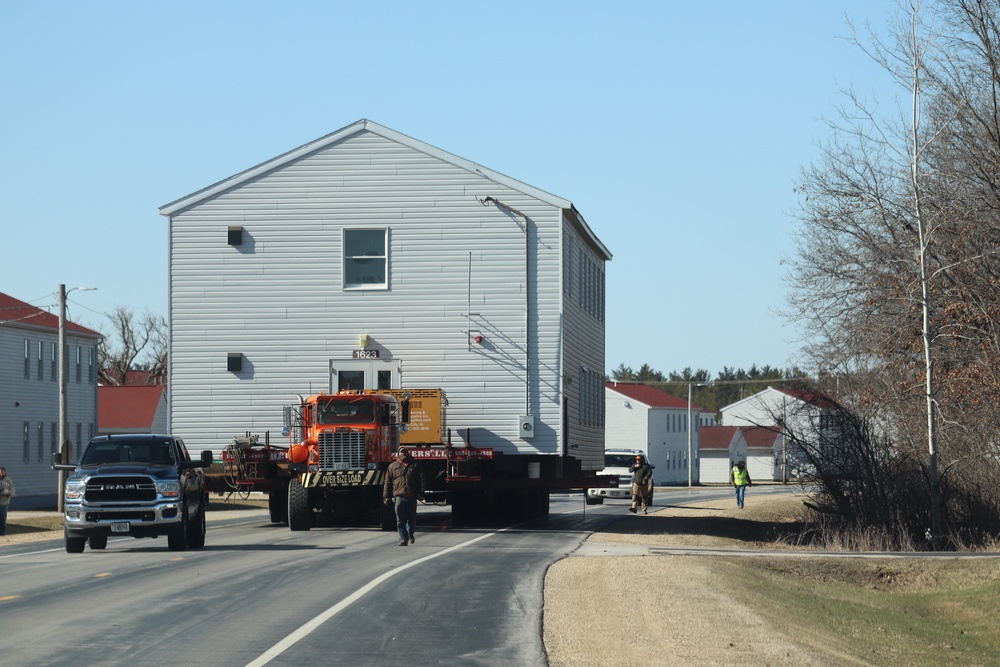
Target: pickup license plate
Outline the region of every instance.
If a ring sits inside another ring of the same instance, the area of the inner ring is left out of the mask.
[[[126,533],[130,532],[130,523],[126,522],[116,522],[111,524],[110,528],[112,533]]]

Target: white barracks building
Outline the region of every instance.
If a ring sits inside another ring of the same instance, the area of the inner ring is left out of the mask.
[[[250,431],[281,439],[282,406],[298,402],[295,396],[346,389],[442,387],[448,395],[448,424],[457,447],[466,441],[502,452],[576,457],[590,471],[604,466],[605,266],[612,256],[570,202],[364,119],[160,208],[169,225],[169,428],[194,450],[211,449],[217,454],[237,435]]]

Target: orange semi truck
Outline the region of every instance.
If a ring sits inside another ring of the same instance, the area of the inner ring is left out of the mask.
[[[395,530],[395,515],[381,502],[385,471],[400,445],[405,445],[424,470],[426,480],[425,501],[451,504],[454,522],[464,524],[525,520],[548,515],[550,491],[612,486],[615,480],[581,470],[578,460],[568,457],[505,454],[471,445],[467,431],[463,446],[452,446],[447,421],[447,394],[441,389],[391,390],[350,391],[301,397],[298,405],[284,408],[287,444],[273,445],[269,434],[240,436],[223,453],[223,461],[207,471],[206,480],[209,490],[219,493],[238,491],[266,491],[272,523],[287,523],[293,532],[319,526],[350,524],[378,525],[384,530]]]

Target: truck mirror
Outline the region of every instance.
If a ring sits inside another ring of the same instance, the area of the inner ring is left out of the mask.
[[[201,452],[201,466],[206,467],[211,466],[213,462],[213,452],[210,450],[205,450]]]
[[[403,424],[407,424],[410,420],[410,401],[407,399],[402,402],[401,411],[401,420]]]

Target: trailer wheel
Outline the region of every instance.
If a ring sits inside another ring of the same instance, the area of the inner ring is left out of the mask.
[[[394,531],[397,527],[397,519],[395,515],[395,511],[393,503],[380,503],[380,527],[382,531]]]
[[[455,525],[472,525],[478,523],[482,523],[484,518],[483,511],[484,502],[481,494],[473,492],[462,492],[453,494],[452,501],[452,517]]]
[[[309,501],[308,492],[296,478],[291,480],[289,484],[287,497],[288,523],[290,530],[295,531],[307,531],[311,529],[313,521],[312,510]]]
[[[283,488],[277,490],[268,492],[268,500],[269,518],[272,524],[284,524],[288,522],[288,494],[287,489]]]

